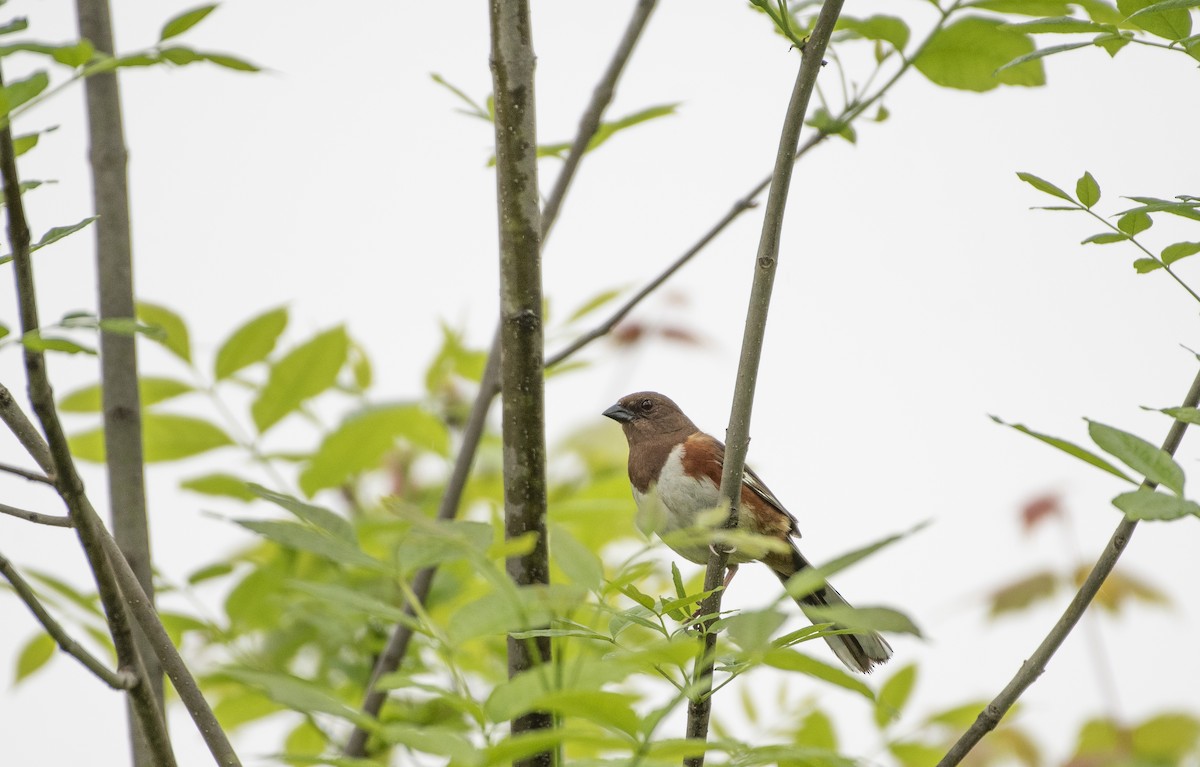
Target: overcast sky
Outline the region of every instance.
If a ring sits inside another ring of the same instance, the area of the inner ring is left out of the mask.
[[[988,413],[1086,443],[1084,415],[1160,441],[1170,422],[1138,407],[1178,405],[1195,372],[1196,305],[1162,274],[1135,275],[1131,247],[1078,245],[1099,228],[1082,217],[1029,210],[1052,201],[1016,179],[1016,171],[1030,171],[1068,188],[1087,169],[1101,182],[1106,214],[1122,209],[1118,196],[1196,194],[1195,126],[1200,118],[1195,62],[1175,53],[1131,47],[1114,59],[1092,48],[1048,60],[1048,87],[976,94],[938,89],[913,72],[888,96],[889,121],[859,126],[857,146],[833,140],[800,163],[793,185],[756,403],[750,460],[801,521],[804,552],[818,561],[928,519],[931,527],[836,579],[851,602],[899,606],[925,630],[927,642],[896,638],[897,663],[921,663],[915,707],[925,711],[995,695],[1036,645],[1066,600],[1016,619],[987,624],[981,606],[988,590],[1038,568],[1071,566],[1061,535],[1049,528],[1025,537],[1016,522],[1020,505],[1043,492],[1061,492],[1073,516],[1072,548],[1093,560],[1120,517],[1108,500],[1124,488],[1109,477],[989,421]],[[250,76],[205,66],[121,74],[129,146],[138,294],[188,317],[199,356],[207,355],[246,317],[286,303],[301,334],[344,322],[375,358],[379,400],[417,397],[443,320],[486,345],[496,313],[495,207],[490,125],[455,113],[458,102],[429,78],[435,72],[481,101],[491,88],[484,3],[295,3],[231,0],[183,40],[200,48],[236,53],[267,70]],[[672,0],[659,7],[619,89],[610,117],[678,101],[678,114],[620,134],[586,160],[544,256],[553,321],[604,288],[640,286],[685,249],[769,171],[798,59],[743,2]],[[667,392],[705,429],[724,430],[762,210],[745,215],[634,316],[645,323],[676,323],[706,340],[699,349],[656,343],[625,357],[600,344],[586,355],[596,365],[548,384],[550,440],[592,423],[620,395],[643,388]],[[1200,612],[1189,591],[1200,579],[1193,519],[1140,527],[1121,565],[1173,595],[1172,610],[1135,608],[1117,621],[1099,620],[1125,715],[1133,719],[1171,707],[1195,707]],[[27,684],[11,687],[14,654],[37,627],[13,597],[0,598],[0,764],[120,763],[126,737],[117,698],[65,657]],[[533,3],[541,140],[567,141],[634,4],[553,1]],[[28,195],[34,233],[91,215],[78,86],[18,120],[19,133],[59,124],[20,164],[24,177],[59,180]],[[232,508],[177,491],[176,482],[222,460],[154,468],[150,480],[156,565],[172,581],[249,539],[219,516]],[[1100,711],[1088,643],[1079,635],[1026,696],[1020,717],[1061,757],[1079,721]],[[90,234],[81,234],[38,255],[43,318],[95,305]],[[0,551],[17,563],[88,582],[71,533],[2,518]],[[190,5],[115,1],[118,48],[152,45],[162,22]],[[5,13],[30,16],[29,37],[56,42],[75,36],[71,2],[11,0]],[[934,20],[925,2],[852,2],[845,12],[862,15],[885,6],[911,20],[915,37]],[[861,732],[870,715],[850,696],[820,686],[812,692],[844,716],[845,733]],[[95,358],[54,359],[59,392],[95,380]],[[58,513],[53,497],[1,476],[6,502]],[[730,604],[754,605],[774,580],[745,570],[731,590]],[[1198,236],[1193,222],[1160,220],[1144,238],[1155,247]],[[181,710],[171,717],[184,764],[208,759]],[[0,355],[0,380],[16,392],[25,387],[15,348]],[[865,77],[868,48],[841,47],[852,80]],[[143,345],[144,371],[182,375],[162,353]],[[278,741],[262,733],[241,742],[249,765]],[[27,463],[11,438],[2,437],[0,462]],[[11,289],[0,292],[0,320],[16,324]],[[1196,466],[1194,434],[1179,453],[1186,471]],[[104,499],[102,477],[87,475],[93,499]],[[5,58],[6,78],[33,62]],[[541,181],[547,189],[558,163],[546,161]],[[832,67],[820,84],[837,93]],[[878,758],[870,744],[847,751]],[[66,723],[71,737],[45,737]]]

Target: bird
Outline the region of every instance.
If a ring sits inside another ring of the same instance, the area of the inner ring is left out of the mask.
[[[639,514],[661,517],[658,533],[676,553],[695,564],[707,563],[711,544],[701,537],[670,534],[705,524],[721,528],[726,516],[709,513],[721,507],[720,487],[725,447],[717,438],[701,431],[670,398],[650,390],[623,396],[602,414],[620,423],[629,446],[628,473]],[[796,519],[748,466],[744,471],[738,509],[738,528],[782,543],[757,550],[733,551],[724,584],[726,588],[740,564],[757,559],[767,566],[784,584],[799,571],[812,567],[793,541],[800,536]],[[892,656],[892,648],[877,632],[859,630],[853,633],[829,634],[823,637],[837,657],[852,671],[866,673]],[[822,608],[850,605],[827,581],[811,593],[794,599],[813,623],[826,623],[818,611]],[[835,623],[833,630],[846,630]]]

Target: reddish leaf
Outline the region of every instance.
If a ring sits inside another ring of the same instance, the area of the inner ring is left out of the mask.
[[[1022,526],[1026,533],[1030,532],[1039,524],[1049,518],[1063,514],[1060,495],[1049,493],[1037,497],[1027,502],[1022,508],[1020,514]]]

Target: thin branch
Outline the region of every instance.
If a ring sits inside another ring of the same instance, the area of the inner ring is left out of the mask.
[[[541,229],[543,244],[555,222],[569,186],[581,161],[600,124],[602,116],[615,95],[615,87],[655,7],[657,0],[639,0],[632,17],[604,74],[595,89],[592,97],[580,120],[580,124],[567,157],[543,208]]]
[[[17,594],[34,615],[46,631],[63,651],[77,659],[84,666],[113,689],[130,690],[137,684],[137,677],[129,671],[124,669],[113,671],[75,640],[71,638],[64,628],[53,618],[42,604],[33,590],[8,559],[0,553],[0,572],[10,583]]]
[[[163,715],[138,652],[121,593],[113,574],[114,563],[108,560],[99,542],[103,526],[88,502],[56,410],[44,353],[26,346],[23,350],[29,397],[46,437],[45,445],[33,445],[30,454],[40,464],[48,456],[48,463],[42,466],[48,475],[54,476],[56,489],[66,505],[95,580],[116,650],[119,667],[133,672],[138,680],[127,697],[159,765],[172,767],[176,764]],[[0,167],[19,312],[22,334],[38,330],[39,323],[30,247],[30,234],[22,200],[10,125],[5,124],[0,130]],[[17,417],[7,416],[4,421],[15,423],[22,432],[16,434],[23,444],[36,443],[36,430],[25,427],[29,420],[21,414]],[[6,409],[16,408],[16,404],[9,395]]]
[[[749,443],[749,426],[772,289],[778,261],[785,209],[804,119],[843,0],[824,0],[813,30],[802,50],[802,59],[783,125],[763,220],[728,427],[720,493],[729,505],[728,527],[735,527],[746,455]],[[717,635],[712,625],[720,613],[724,576],[730,551],[724,546],[713,546],[707,565],[704,589],[712,593],[703,600],[700,613],[706,616],[700,638],[701,649],[695,661],[685,737],[703,742],[707,741],[711,708],[712,681]],[[684,767],[702,767],[705,753],[702,748],[701,753],[684,758]]]
[[[19,441],[26,451],[50,478],[55,477],[54,464],[45,440],[40,432],[23,411],[9,390],[0,384],[0,418]]]
[[[1005,688],[981,711],[976,720],[938,763],[938,767],[955,767],[986,734],[995,728],[1021,695],[1044,671],[1048,663],[1079,621],[1115,566],[1137,526],[1137,521],[1126,518],[1120,522],[1093,568],[1059,619],[1031,656],[1026,660]],[[1162,444],[1162,450],[1172,457],[1177,450],[1188,427],[1187,422],[1175,420]],[[1183,403],[1184,407],[1196,407],[1200,402],[1200,373],[1198,373]],[[1158,484],[1147,479],[1142,482],[1141,489],[1154,490]]]
[[[544,385],[544,331],[536,121],[532,24],[528,0],[492,0],[489,8],[494,104],[499,243],[502,430],[505,538],[510,540],[532,533],[533,546],[526,552],[506,558],[506,572],[517,587],[549,584],[549,552],[546,523],[547,506]],[[529,642],[510,635],[507,642],[508,672],[510,679],[551,661],[550,637],[539,637]],[[509,725],[513,736],[552,729],[555,721],[550,711],[536,710],[514,717]],[[548,767],[555,763],[554,750],[547,749],[513,763],[533,767]]]
[[[604,113],[615,94],[616,86],[658,0],[639,0],[630,22],[582,117],[570,151],[547,199],[541,217],[541,244],[543,248],[591,139],[598,129]],[[456,516],[493,400],[499,391],[500,334],[497,330],[451,474],[439,505],[438,518],[448,520]],[[405,656],[412,636],[412,631],[405,621],[400,621],[393,628],[384,651],[377,660],[364,698],[363,713],[377,719],[387,693],[375,688],[380,677],[397,669]],[[411,590],[422,606],[426,602],[436,568],[430,567],[417,572]],[[343,752],[348,756],[365,756],[368,732],[356,725]],[[405,604],[406,615],[412,616],[412,605]],[[706,241],[693,250],[697,253]]]
[[[23,509],[0,503],[0,513],[22,519],[26,521],[49,526],[64,527],[73,527],[73,523],[70,518],[65,516],[49,515]]]
[[[141,408],[135,335],[100,329],[101,389],[109,516],[113,534],[146,593],[153,599],[153,571],[145,490]],[[94,212],[100,217],[94,226],[99,316],[101,320],[132,320],[135,316],[127,154],[117,70],[90,75],[84,82]],[[109,0],[75,0],[80,38],[89,40],[102,55],[113,56],[115,48]],[[142,632],[133,632],[159,707],[165,706],[162,669]],[[156,759],[132,714],[128,724],[134,767],[156,767]]]
[[[0,462],[0,472],[8,473],[22,477],[28,480],[52,486],[54,485],[53,480],[49,477],[42,473],[5,463]]]

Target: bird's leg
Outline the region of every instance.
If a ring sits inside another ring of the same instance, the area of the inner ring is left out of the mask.
[[[737,564],[730,564],[727,568],[726,575],[723,582],[722,588],[727,589],[739,569]]]

